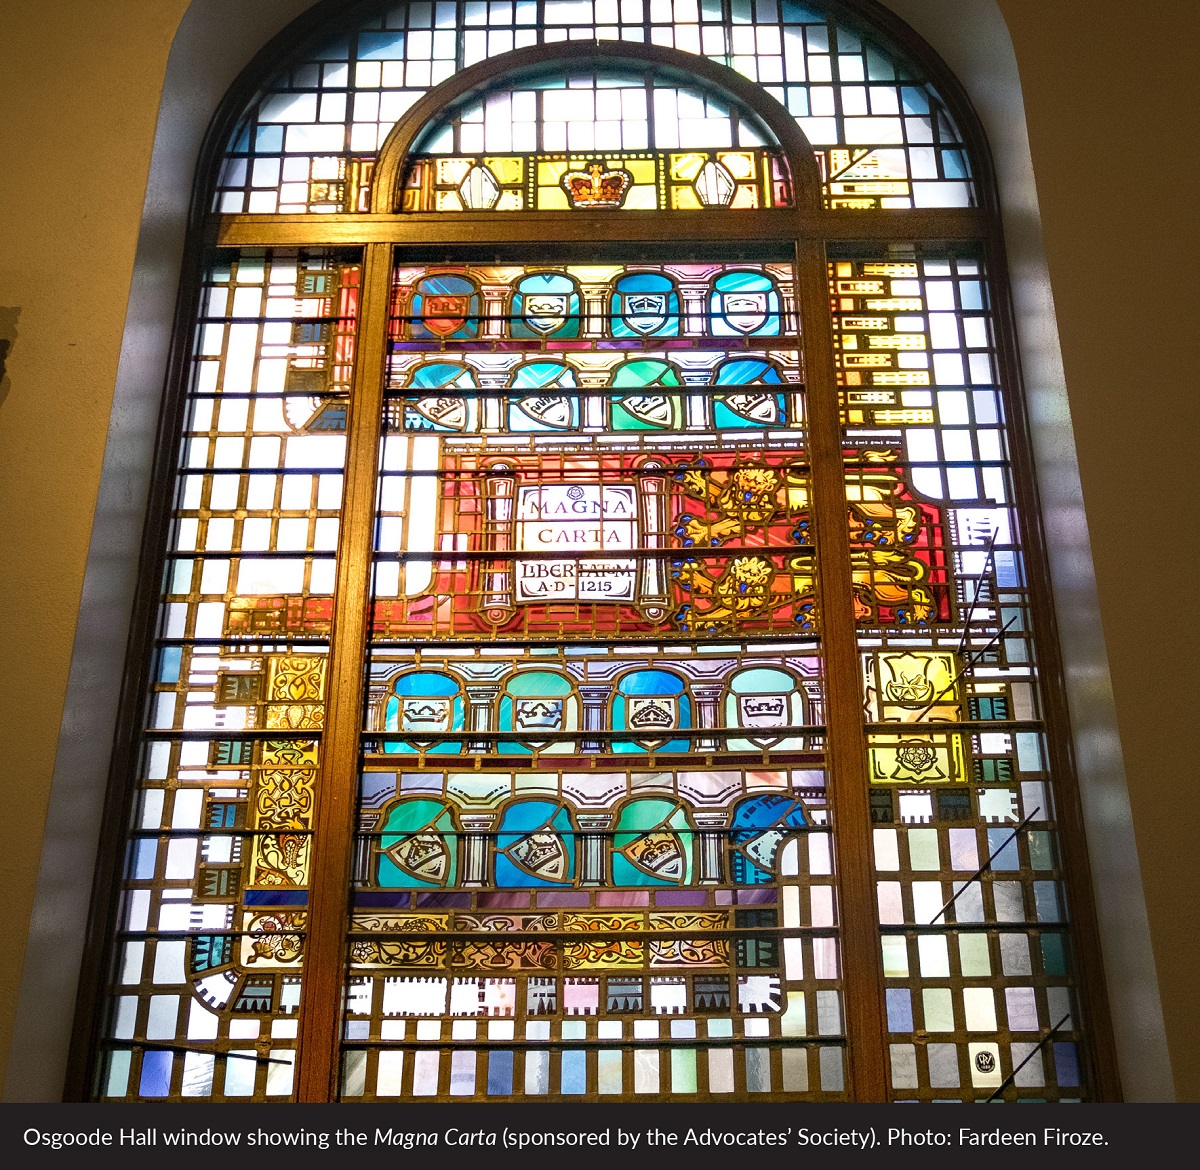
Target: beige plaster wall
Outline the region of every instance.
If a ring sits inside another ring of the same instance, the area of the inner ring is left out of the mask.
[[[1197,286],[1195,224],[1197,119],[1193,72],[1197,38],[1194,0],[1132,6],[1124,0],[998,0],[1011,31],[1020,72],[1116,707],[1178,1098],[1200,1100],[1200,1013],[1196,1006],[1200,904],[1194,894],[1200,803],[1191,794],[1195,767],[1185,737],[1190,671],[1199,657],[1190,565],[1197,563],[1186,478],[1195,464]],[[0,788],[0,881],[4,927],[0,964],[0,1064],[7,1061],[52,776],[162,82],[169,49],[188,0],[5,0],[0,9],[0,322],[0,343],[11,341],[0,391]]]
[[[4,943],[0,947],[0,1040],[6,1052],[11,1034],[90,535],[164,71],[172,40],[189,0],[120,0],[120,4],[66,0],[50,5],[31,0],[6,0],[0,7],[0,204],[0,337],[11,341],[0,393],[0,678],[0,880]]]
[[[1189,536],[1190,436],[1196,432],[1198,387],[1191,349],[1200,312],[1200,282],[1188,258],[1195,255],[1198,123],[1194,63],[1200,39],[1192,0],[1133,5],[1121,0],[1000,0],[1016,49],[1025,105],[1110,669],[1165,1022],[1178,1100],[1200,1100],[1200,1011],[1197,1006],[1200,902],[1196,897],[1198,806],[1191,792],[1197,765],[1190,747],[1191,666],[1200,648],[1186,565],[1200,562]]]

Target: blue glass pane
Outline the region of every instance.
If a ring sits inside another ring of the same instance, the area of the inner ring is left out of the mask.
[[[896,1032],[913,1032],[913,1016],[911,998],[909,989],[889,988],[886,992],[887,1018],[889,1031]]]
[[[511,1095],[513,1091],[513,1077],[514,1055],[513,1051],[499,1051],[493,1050],[488,1055],[487,1092],[488,1096],[504,1096]]]
[[[587,1089],[586,1078],[586,1052],[579,1050],[566,1050],[562,1052],[561,1065],[562,1093],[566,1095],[578,1095],[586,1093]]]
[[[138,1094],[143,1097],[164,1097],[169,1096],[174,1055],[170,1052],[158,1050],[146,1050],[143,1054],[140,1080]]]

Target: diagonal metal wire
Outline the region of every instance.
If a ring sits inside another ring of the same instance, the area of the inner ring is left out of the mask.
[[[1010,836],[1001,843],[975,872],[943,906],[928,925],[936,925],[938,921],[957,900],[965,890],[979,878],[990,866],[995,859],[1020,832],[1041,810],[1039,805],[1016,826]]]
[[[929,703],[917,713],[913,723],[918,723],[946,694],[951,692],[973,667],[986,654],[995,646],[1008,629],[1017,619],[1015,615],[996,632],[987,644],[975,653],[971,657],[963,667]]]
[[[970,622],[978,603],[984,580],[994,563],[994,551],[999,530],[998,526],[993,529],[987,548],[987,553],[982,571],[977,578],[973,597],[963,622],[963,631],[955,655],[962,656],[970,630]]]
[[[985,1103],[991,1103],[997,1100],[1008,1087],[1013,1084],[1017,1075],[1050,1041],[1063,1027],[1070,1018],[1069,1012],[1057,1023],[1019,1065],[1017,1065],[1009,1075],[987,1099]]]

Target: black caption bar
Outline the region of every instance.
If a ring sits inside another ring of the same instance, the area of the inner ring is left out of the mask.
[[[378,1104],[289,1107],[285,1104],[0,1105],[0,1152],[9,1166],[52,1164],[83,1165],[81,1156],[115,1154],[129,1167],[209,1163],[227,1153],[276,1156],[301,1150],[390,1152],[415,1151],[438,1158],[503,1150],[540,1160],[588,1149],[607,1156],[631,1154],[642,1158],[728,1164],[729,1153],[766,1151],[793,1156],[836,1151],[839,1158],[895,1160],[898,1154],[915,1152],[925,1166],[964,1166],[986,1151],[1001,1151],[1027,1165],[1108,1165],[1188,1147],[1200,1119],[1200,1105],[1063,1105],[1012,1109],[908,1109],[896,1105],[604,1103],[594,1104]]]

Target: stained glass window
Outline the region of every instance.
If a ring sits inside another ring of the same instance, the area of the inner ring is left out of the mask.
[[[111,974],[110,1045],[100,1095],[140,1098],[290,1096],[311,854],[312,813],[323,723],[329,624],[344,475],[346,408],[355,355],[360,268],[352,256],[311,249],[245,252],[214,261],[205,277],[191,350],[187,418],[177,451],[172,518],[156,627],[156,661],[139,766],[139,791],[129,845],[117,959]],[[287,611],[294,629],[277,639],[263,633]],[[127,1045],[137,1036],[151,1044],[143,1054]]]
[[[355,879],[343,1092],[347,1097],[551,1095],[842,1091],[840,1024],[808,1034],[807,1016],[838,1018],[830,874],[821,734],[804,720],[823,704],[811,548],[803,526],[807,502],[802,375],[791,264],[767,263],[396,268],[387,388],[375,559],[373,636],[359,818],[361,867]],[[463,744],[460,693],[469,705],[467,749],[485,769],[478,775],[431,764],[448,743]],[[403,729],[423,737],[402,747],[431,761],[405,764],[379,733],[395,726],[398,693],[423,695],[406,702]],[[422,291],[433,279],[463,289],[457,311],[442,303],[432,329]],[[494,308],[470,338],[458,337],[473,296]],[[791,752],[792,766],[763,768],[760,744]],[[765,666],[741,673],[728,700],[726,677],[749,657]],[[433,385],[466,393],[416,399],[411,389]],[[779,853],[787,854],[786,905],[775,882]],[[817,917],[802,927],[800,903],[816,897]],[[430,830],[439,816],[454,822],[453,834]],[[732,644],[705,645],[716,631]],[[661,1038],[663,1051],[634,1044]]]
[[[662,46],[709,58],[756,82],[792,115],[816,150],[829,207],[848,209],[974,205],[975,184],[962,138],[942,96],[912,59],[824,4],[771,0],[441,0],[388,6],[353,28],[341,29],[268,81],[229,141],[213,208],[220,212],[289,213],[369,210],[372,178],[380,149],[392,128],[428,91],[464,69],[513,50],[570,41],[617,41]],[[594,79],[566,87],[575,117],[568,117],[557,93],[550,121],[541,117],[547,90],[504,90],[455,115],[444,142],[451,152],[505,159],[467,179],[470,169],[443,159],[428,163],[406,197],[412,209],[447,207],[452,193],[498,210],[534,205],[526,178],[511,154],[583,150],[585,168],[597,151],[646,150],[655,129],[660,147],[752,147],[755,141],[706,141],[731,114],[703,106],[712,99],[681,88],[677,105],[665,86],[651,118],[644,86],[597,87]],[[739,192],[773,190],[775,175],[748,185],[750,160],[761,170],[763,158],[692,161],[685,152],[675,168],[681,173],[712,163],[702,187],[717,195],[731,178]],[[678,142],[662,135],[672,121],[683,135]],[[569,141],[571,127],[591,141]],[[706,142],[687,140],[698,129]],[[611,102],[621,93],[620,114]],[[594,115],[582,111],[594,99]]]
[[[1050,719],[1054,687],[1015,373],[995,227],[980,210],[955,122],[920,68],[841,9],[746,1],[389,4],[305,48],[249,102],[222,168],[194,315],[151,643],[128,841],[96,1026],[93,1089],[99,1099],[573,1100],[1080,1100],[1099,1091],[1078,990],[1089,943],[1068,920],[1070,772]],[[681,52],[727,65],[793,114],[817,168],[718,70],[687,83]],[[403,158],[380,146],[425,92],[487,59],[493,80],[413,119]],[[566,70],[555,41],[640,42],[626,63]],[[507,72],[505,53],[544,52],[546,69]],[[395,175],[395,200],[372,201],[375,175]]]
[[[629,209],[755,208],[790,205],[792,199],[786,163],[772,136],[750,112],[710,93],[655,81],[653,77],[608,72],[532,81],[522,88],[496,90],[422,131],[406,166],[401,206],[406,211]]]

